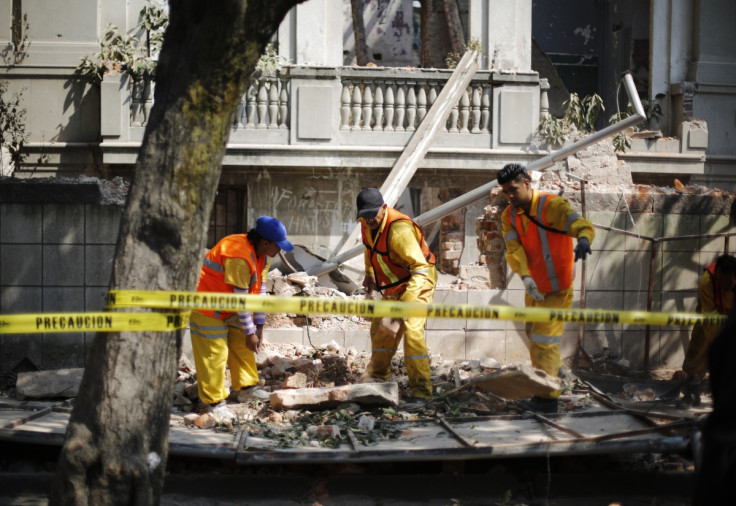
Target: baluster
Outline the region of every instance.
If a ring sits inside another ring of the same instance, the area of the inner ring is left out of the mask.
[[[373,107],[373,97],[372,88],[369,82],[364,84],[363,109],[363,130],[372,130],[371,124]]]
[[[470,112],[470,103],[468,89],[467,89],[462,92],[460,103],[460,133],[469,133],[468,123]]]
[[[254,117],[256,109],[256,94],[254,82],[251,81],[248,87],[246,94],[246,105],[245,109],[246,113],[246,120],[245,129],[251,129],[255,128]]]
[[[280,112],[279,117],[280,121],[279,126],[280,129],[288,129],[288,123],[289,125],[288,116],[288,102],[289,98],[288,89],[288,82],[282,79],[281,84],[281,92],[279,100]]]
[[[472,87],[472,126],[471,133],[480,133],[480,116],[481,88],[480,84]]]
[[[153,99],[155,83],[151,80],[147,80],[145,84],[143,96],[143,110],[144,118],[143,125],[147,124],[153,104]]]
[[[395,110],[396,116],[395,129],[399,131],[405,131],[404,121],[406,102],[406,83],[400,80],[397,84],[396,103]]]
[[[242,96],[237,107],[235,116],[233,120],[232,129],[235,130],[242,127],[242,117],[244,113],[245,100]]]
[[[259,81],[258,84],[259,88],[257,94],[257,101],[258,121],[256,125],[256,129],[263,129],[267,128],[266,121],[268,101],[268,91],[266,87],[264,82]]]
[[[394,95],[394,87],[392,83],[387,83],[386,89],[385,100],[385,123],[384,130],[389,131],[394,131],[394,104],[395,100]]]
[[[428,109],[430,109],[436,100],[438,93],[438,83],[435,81],[429,81],[428,84]],[[447,121],[442,128],[442,132],[447,132]]]
[[[550,88],[549,82],[547,78],[540,78],[540,119],[544,119],[549,116],[549,106],[548,91]]]
[[[383,82],[377,80],[376,84],[374,102],[374,122],[373,131],[383,131],[384,107]]]
[[[427,99],[426,88],[423,84],[418,87],[417,102],[417,124],[421,124],[426,114],[427,106]]]
[[[279,105],[278,101],[279,97],[279,92],[278,85],[279,83],[277,79],[272,79],[274,80],[269,80],[269,95],[268,99],[269,103],[268,108],[269,112],[269,116],[268,129],[274,129],[278,128],[278,117]]]
[[[134,127],[138,127],[142,126],[142,120],[143,116],[142,105],[143,83],[139,81],[132,81],[132,90],[130,118],[130,125]]]
[[[356,80],[353,84],[352,103],[352,115],[351,130],[361,130],[362,105],[362,98],[360,82]]]
[[[345,130],[349,129],[350,111],[350,92],[349,88],[350,84],[349,81],[344,81],[343,88],[341,96],[341,130]]]
[[[490,103],[491,105],[490,94],[491,86],[487,84],[482,84],[481,111],[481,132],[489,132],[490,118]]]
[[[459,103],[458,101],[453,107],[449,116],[448,125],[448,131],[452,133],[456,133],[459,131],[458,129]]]
[[[407,119],[407,131],[415,131],[415,123],[417,108],[417,103],[415,89],[415,83],[409,81],[407,92],[407,105],[406,109]]]

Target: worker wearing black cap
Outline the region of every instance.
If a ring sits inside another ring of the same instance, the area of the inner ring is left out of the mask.
[[[361,222],[362,239],[365,249],[365,263],[366,275],[363,283],[368,291],[379,290],[384,300],[431,303],[437,279],[434,256],[429,249],[419,226],[407,216],[386,205],[379,190],[375,188],[366,188],[359,193],[357,199],[357,219]],[[425,317],[407,317],[394,322],[397,326],[393,328],[378,318],[373,319],[370,331],[372,346],[371,358],[365,373],[366,377],[387,381],[390,376],[391,361],[403,336],[404,344],[404,358],[412,396],[405,400],[414,407],[419,407],[431,398],[433,393],[430,377],[430,360],[424,334]]]
[[[525,300],[526,307],[570,308],[573,300],[573,282],[575,274],[575,261],[585,258],[591,251],[590,247],[595,235],[593,224],[575,211],[564,197],[533,190],[530,185],[531,177],[523,166],[516,164],[507,164],[497,175],[497,180],[510,203],[502,215],[502,231],[506,247],[505,259],[512,270],[521,277],[526,291]],[[526,334],[530,341],[530,353],[532,366],[556,377],[562,364],[559,345],[565,323],[553,321],[526,323]],[[541,412],[556,412],[560,391],[556,390],[547,397],[534,397],[525,405],[530,409]],[[577,238],[577,244],[573,250],[572,238]]]

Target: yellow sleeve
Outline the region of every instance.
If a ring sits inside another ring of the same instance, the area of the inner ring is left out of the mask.
[[[223,260],[224,274],[224,280],[226,283],[245,290],[249,289],[250,287],[251,272],[248,264],[243,258],[226,258]]]
[[[515,273],[521,277],[530,275],[528,267],[528,263],[526,253],[519,239],[515,229],[509,221],[510,207],[507,207],[502,214],[502,232],[506,247],[505,257],[509,266]]]
[[[567,199],[560,197],[555,197],[547,204],[545,217],[550,226],[559,230],[566,231],[567,235],[575,238],[586,237],[589,242],[592,246],[595,235],[595,230],[592,223],[571,207]]]
[[[412,302],[417,300],[417,295],[422,291],[433,285],[435,281],[430,277],[431,267],[422,252],[417,232],[412,223],[405,221],[397,221],[392,224],[389,240],[389,254],[392,261],[409,269],[411,276],[406,289],[399,299],[405,302]]]

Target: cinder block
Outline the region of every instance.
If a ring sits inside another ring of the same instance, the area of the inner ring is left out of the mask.
[[[33,244],[25,245],[4,244],[6,245],[0,245],[0,284],[7,286],[11,285],[40,286],[42,283],[42,273],[43,271],[41,258],[42,252],[42,246]]]
[[[345,339],[345,348],[353,347],[359,352],[366,352],[370,354],[372,350],[370,335],[370,330],[359,330],[357,331],[352,331],[346,332]]]
[[[269,328],[265,325],[263,332],[263,336],[264,340],[270,343],[287,344],[305,344],[304,331],[302,328]]]
[[[623,293],[618,291],[588,291],[586,294],[586,308],[620,311],[623,307]],[[606,330],[610,330],[621,331],[621,324],[609,323],[585,323],[585,331]],[[578,324],[567,324],[566,329],[576,326]]]
[[[85,210],[85,232],[86,244],[116,244],[123,210],[123,206],[111,205],[99,205],[87,204]]]
[[[425,330],[425,339],[431,354],[440,354],[445,359],[451,360],[466,359],[465,348],[465,342],[466,336],[464,331],[450,330]],[[403,341],[401,347],[403,350]]]
[[[3,244],[12,243],[40,243],[42,239],[42,230],[43,215],[41,206],[28,204],[9,204],[5,203],[0,205],[0,223],[2,223],[2,227],[0,227],[0,240]]]
[[[16,287],[11,287],[5,286],[0,289],[0,313],[10,314],[17,313],[30,313],[43,311],[43,289],[40,287],[28,287],[24,286]]]
[[[700,229],[702,234],[712,234],[733,232],[729,215],[701,215],[701,225]],[[712,252],[715,254],[721,254],[725,251],[726,238],[720,237],[721,238],[701,239],[699,245],[700,252]],[[735,238],[731,236],[728,240],[732,251]]]
[[[626,235],[609,230],[595,229],[595,237],[591,247],[594,252],[609,251],[624,251],[626,242]],[[622,213],[598,212],[589,212],[588,219],[594,224],[609,227],[625,231],[628,218],[626,214]]]
[[[85,245],[84,270],[84,282],[86,286],[108,286],[111,277],[116,245]]]
[[[83,286],[84,282],[84,266],[80,259],[82,259],[84,254],[84,245],[75,245],[60,244],[56,245],[43,245],[43,282],[44,286]]]
[[[645,300],[649,285],[651,252],[647,250],[642,251],[627,251],[624,260],[624,290],[632,292],[643,292]],[[661,271],[662,251],[658,250],[655,254],[655,259],[653,272],[654,280],[653,289],[658,292],[661,290]]]
[[[12,334],[0,335],[0,367],[0,371],[14,371],[16,366],[25,359],[29,360],[39,368],[43,368],[43,334]]]
[[[42,367],[47,370],[84,367],[85,355],[85,337],[84,333],[57,333],[51,334],[45,333],[43,339],[43,350]]]
[[[474,331],[466,333],[466,344],[465,348],[466,354],[465,358],[469,360],[479,360],[486,357],[495,358],[499,363],[503,364],[507,363],[506,358],[506,332],[502,330],[494,331]]]
[[[319,347],[323,347],[333,342],[337,343],[341,347],[345,347],[345,331],[341,330],[318,330],[311,328],[307,331],[306,327],[304,330],[303,337],[308,344],[310,338],[312,344]]]
[[[662,237],[663,223],[663,219],[661,215],[657,214],[648,214],[633,214],[634,224],[628,219],[626,231],[642,236],[654,238]],[[626,250],[648,250],[652,242],[640,238],[626,236]]]
[[[507,331],[506,336],[506,360],[505,364],[528,364],[531,362],[529,354],[529,343],[523,331]]]
[[[43,290],[43,306],[44,312],[84,312],[84,293],[85,291],[83,287],[45,287]]]
[[[668,327],[659,329],[659,338],[658,342],[659,348],[659,361],[655,368],[677,369],[681,369],[685,356],[691,333],[691,329],[684,327]]]
[[[468,303],[468,290],[436,290],[433,299],[433,304],[447,304],[451,305],[464,304]],[[467,322],[465,318],[428,318],[426,324],[426,329],[430,330],[452,330],[465,329]]]
[[[622,353],[622,331],[608,329],[606,330],[584,330],[583,337],[583,349],[591,356],[601,353],[607,347],[615,356],[620,357]]]
[[[80,204],[45,204],[43,207],[43,244],[75,244],[84,242],[85,238],[84,233],[84,205]]]
[[[485,306],[490,305],[508,305],[505,300],[501,297],[502,292],[498,290],[469,290],[467,294],[468,300],[468,304],[473,305]],[[506,320],[498,319],[479,319],[469,318],[467,321],[467,330],[504,330],[506,327]]]
[[[683,291],[692,290],[693,287],[697,287],[699,279],[701,273],[700,256],[698,252],[670,252],[664,251],[662,259],[662,289],[664,292],[669,291]]]
[[[621,251],[609,251],[604,253],[591,255],[586,263],[586,286],[588,290],[604,290],[609,291],[622,290],[624,285],[624,266],[625,252]]]
[[[701,234],[700,227],[701,217],[697,215],[675,214],[668,214],[664,216],[663,227],[663,237],[672,238],[687,236],[697,235]],[[674,251],[693,252],[699,250],[700,246],[699,240],[687,239],[665,241],[662,247],[663,251]]]
[[[629,367],[636,371],[640,371],[644,369],[646,342],[646,333],[643,331],[630,331],[622,333],[622,351],[620,357],[629,361]],[[659,362],[659,341],[658,330],[650,329],[649,348],[649,368],[654,370]]]

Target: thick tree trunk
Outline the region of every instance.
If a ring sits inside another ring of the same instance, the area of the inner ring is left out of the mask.
[[[113,268],[111,289],[195,290],[205,242],[205,235],[233,117],[249,77],[269,39],[288,10],[300,0],[234,0],[227,2],[202,2],[198,0],[169,0],[170,21],[159,63],[154,105],[137,161],[135,173],[123,218]],[[52,490],[50,504],[158,504],[162,495],[168,446],[168,429],[181,333],[97,333],[68,427]]]
[[[465,36],[460,17],[457,0],[443,0],[443,5],[447,22],[450,39],[453,51],[457,53],[463,53],[465,48]]]
[[[351,0],[351,5],[353,25],[355,52],[357,65],[364,66],[372,61],[367,44],[365,29],[365,25],[363,16],[364,10],[364,4],[363,0]]]

